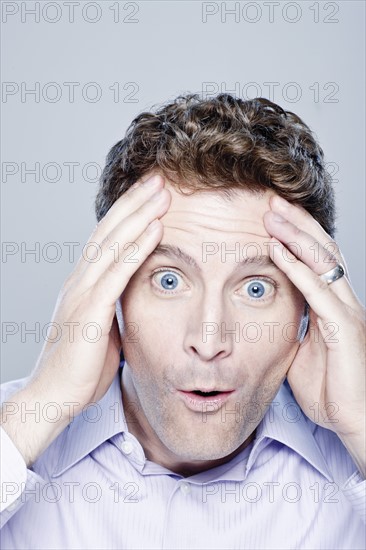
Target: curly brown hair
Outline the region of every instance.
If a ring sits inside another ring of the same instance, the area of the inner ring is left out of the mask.
[[[112,205],[134,182],[150,172],[160,173],[168,178],[177,189],[194,191],[212,189],[229,193],[231,189],[241,189],[257,192],[271,189],[289,201],[305,208],[320,224],[330,236],[335,237],[335,201],[331,178],[325,167],[323,151],[308,126],[295,114],[264,98],[258,98],[244,101],[229,94],[220,94],[213,98],[203,99],[197,94],[182,95],[150,112],[142,112],[131,123],[124,138],[113,146],[107,157],[95,203],[95,210],[98,221],[102,219]]]

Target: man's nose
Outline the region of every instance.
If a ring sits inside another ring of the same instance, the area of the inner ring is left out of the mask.
[[[234,319],[221,299],[207,296],[201,299],[194,309],[188,322],[186,332],[184,343],[184,348],[187,353],[191,355],[197,355],[203,361],[210,361],[224,358],[230,355],[238,338],[238,320]]]

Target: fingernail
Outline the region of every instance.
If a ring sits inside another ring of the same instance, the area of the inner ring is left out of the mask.
[[[287,221],[286,219],[279,214],[277,213],[273,213],[273,220],[277,222],[281,222],[282,223]]]

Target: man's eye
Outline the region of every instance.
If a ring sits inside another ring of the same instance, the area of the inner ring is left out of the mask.
[[[175,291],[180,283],[181,277],[176,273],[168,270],[162,271],[164,270],[156,272],[153,276],[153,279],[159,290],[163,292]]]
[[[253,280],[247,282],[242,286],[243,290],[241,293],[253,300],[267,299],[267,298],[271,297],[275,290],[276,286],[274,282],[273,283],[266,280],[258,279]]]

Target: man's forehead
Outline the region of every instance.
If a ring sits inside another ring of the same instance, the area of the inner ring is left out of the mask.
[[[168,233],[172,230],[187,232],[201,239],[216,232],[221,238],[228,239],[242,236],[246,234],[264,238],[268,238],[269,236],[264,226],[263,217],[264,213],[270,209],[269,203],[270,197],[275,193],[267,191],[260,194],[238,189],[232,190],[229,196],[218,190],[200,191],[191,194],[183,194],[167,183],[166,187],[171,192],[172,198],[168,212],[160,219]]]
[[[274,192],[253,193],[248,191],[236,189],[229,195],[213,190],[188,194],[183,194],[170,185],[166,184],[173,197],[168,211],[161,219],[164,226],[164,232],[163,237],[159,245],[151,255],[150,260],[157,259],[162,257],[185,264],[198,271],[214,265],[227,264],[227,270],[248,269],[275,267],[269,256],[269,248],[270,236],[265,229],[263,219],[264,213],[270,209],[269,201]]]

